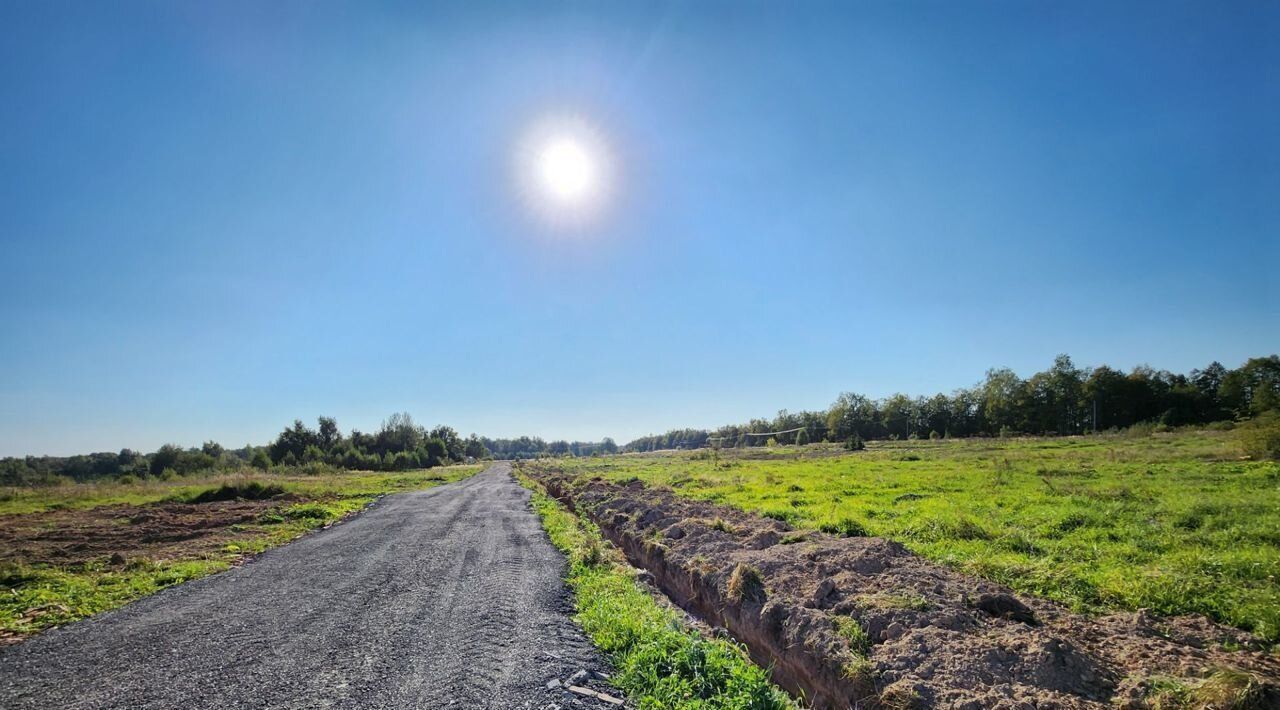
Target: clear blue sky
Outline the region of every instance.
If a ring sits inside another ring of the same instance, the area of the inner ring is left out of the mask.
[[[830,404],[839,391],[928,394],[974,383],[993,365],[1031,374],[1065,351],[1082,364],[1149,365],[1178,371],[1280,351],[1280,4],[1267,2],[611,3],[37,2],[2,0],[0,29],[0,455],[83,452],[217,439],[227,445],[265,442],[295,417],[336,416],[342,428],[372,429],[393,410],[479,434],[620,440],[683,425],[708,426]],[[615,189],[610,209],[588,227],[565,233],[530,218],[510,179],[519,137],[540,117],[570,113],[596,126],[614,155]]]

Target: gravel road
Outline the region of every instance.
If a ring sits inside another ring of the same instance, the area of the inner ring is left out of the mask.
[[[464,481],[423,491],[387,496],[353,519],[268,552],[228,572],[172,588],[112,612],[41,635],[0,651],[0,708],[328,708],[513,708],[610,707],[546,685],[581,670],[602,671],[602,661],[569,617],[570,603],[561,579],[565,560],[550,544],[527,503],[530,494],[511,478],[509,464],[499,463]]]

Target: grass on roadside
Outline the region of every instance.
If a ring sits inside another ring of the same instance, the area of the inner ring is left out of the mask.
[[[533,491],[533,504],[553,544],[567,556],[569,564],[567,580],[575,595],[578,622],[596,646],[608,655],[617,671],[613,681],[637,708],[765,710],[796,707],[786,694],[769,682],[767,672],[751,662],[740,647],[727,641],[706,639],[683,623],[674,611],[661,605],[639,585],[618,551],[605,544],[596,525],[584,521],[522,479]]]
[[[113,609],[165,588],[225,570],[242,558],[291,541],[306,533],[358,511],[383,494],[429,487],[465,478],[481,469],[477,464],[395,473],[350,472],[319,476],[284,476],[267,473],[170,482],[151,481],[132,484],[95,483],[22,490],[0,505],[0,512],[39,517],[49,511],[92,508],[110,504],[195,503],[238,499],[259,500],[282,494],[295,496],[280,506],[263,512],[253,524],[231,525],[236,540],[218,549],[172,559],[151,559],[140,556],[114,562],[104,559],[78,564],[54,564],[38,560],[0,562],[0,641],[16,639]]]

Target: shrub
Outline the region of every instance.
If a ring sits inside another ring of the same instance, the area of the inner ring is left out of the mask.
[[[767,509],[760,512],[761,516],[771,519],[790,524],[795,522],[799,516],[794,510],[778,509]]]
[[[302,458],[303,463],[323,462],[325,456],[324,452],[317,446],[313,444],[307,446],[304,451]]]
[[[418,467],[418,462],[416,454],[402,451],[392,456],[388,454],[390,461],[388,468],[392,470],[402,471],[412,468]]]
[[[158,477],[160,481],[171,481],[179,477],[175,470],[171,468],[165,468]]]
[[[300,469],[303,474],[314,476],[322,475],[334,472],[333,467],[328,464],[321,461],[312,461],[304,464]]]
[[[714,530],[731,534],[736,534],[737,530],[732,524],[722,518],[717,518],[710,522],[709,527]]]
[[[930,440],[939,440],[944,437],[936,430],[932,430],[929,435]]]
[[[865,443],[859,434],[855,433],[845,442],[845,449],[851,451],[860,451],[865,449]]]
[[[259,448],[255,450],[251,459],[250,465],[254,468],[264,471],[268,470],[272,464],[270,457],[264,449]]]
[[[863,537],[868,536],[868,532],[864,525],[859,521],[853,518],[846,517],[834,522],[830,522],[824,523],[819,526],[819,530],[826,533],[846,537]]]
[[[1271,411],[1261,414],[1252,420],[1241,425],[1237,429],[1237,435],[1246,454],[1255,459],[1263,460],[1267,459],[1280,460],[1280,412]]]
[[[230,484],[225,484],[217,488],[211,488],[186,498],[186,502],[196,504],[240,499],[247,500],[261,500],[285,493],[283,487],[277,484],[264,484],[258,481],[249,481],[244,483]]]
[[[307,503],[294,506],[284,511],[284,516],[291,519],[300,520],[326,520],[332,516],[332,513],[322,505],[315,503]]]
[[[1155,423],[1151,422],[1139,422],[1132,425],[1123,431],[1124,435],[1131,438],[1142,438],[1150,436],[1155,433],[1157,428]]]
[[[132,485],[138,483],[138,478],[131,474],[127,474],[120,476],[117,480],[117,482],[122,485]]]

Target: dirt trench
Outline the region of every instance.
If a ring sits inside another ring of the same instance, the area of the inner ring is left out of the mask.
[[[1054,602],[1017,596],[1007,587],[963,575],[912,554],[897,542],[871,537],[844,538],[808,531],[715,504],[680,498],[666,490],[574,478],[554,471],[528,471],[552,496],[595,521],[632,564],[652,574],[655,585],[678,605],[743,642],[755,662],[772,669],[774,681],[816,708],[1054,708],[1151,707],[1159,689],[1179,680],[1191,685],[1227,668],[1253,683],[1255,707],[1280,707],[1280,662],[1249,634],[1199,617],[1156,618],[1143,611],[1092,618],[1071,612]]]

